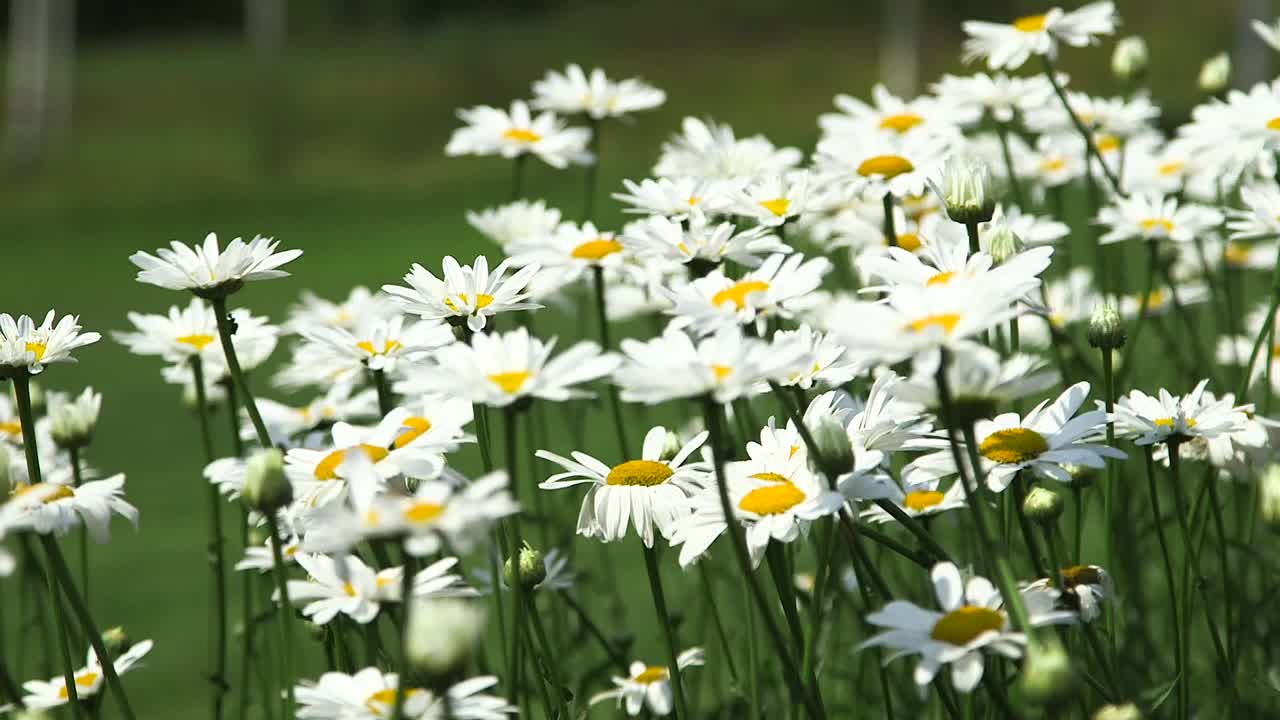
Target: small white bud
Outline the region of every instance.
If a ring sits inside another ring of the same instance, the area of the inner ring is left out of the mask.
[[[1198,84],[1201,91],[1207,94],[1216,94],[1226,89],[1229,85],[1231,73],[1231,62],[1227,53],[1223,52],[1211,58],[1204,63],[1199,73]]]
[[[267,448],[256,451],[246,462],[245,481],[242,495],[251,508],[264,512],[271,512],[292,503],[293,493],[291,484],[285,474],[283,466],[283,454],[276,448]]]
[[[94,392],[92,388],[87,388],[73,400],[61,393],[50,393],[48,411],[50,435],[57,446],[64,449],[78,449],[87,446],[92,439],[100,411],[102,396]]]
[[[823,470],[836,476],[843,475],[852,471],[855,465],[855,459],[854,452],[845,428],[833,419],[823,417],[813,430],[813,438],[824,465]]]
[[[1260,497],[1259,501],[1261,514],[1264,524],[1274,530],[1280,531],[1280,465],[1273,464],[1267,466],[1263,472],[1258,482]]]
[[[1116,78],[1122,81],[1128,82],[1141,79],[1146,73],[1149,62],[1149,53],[1145,41],[1139,36],[1130,36],[1122,39],[1117,43],[1111,59],[1111,69]]]
[[[942,188],[940,192],[948,215],[953,221],[964,224],[986,222],[993,217],[996,202],[990,170],[983,161],[975,157],[963,155],[953,155],[944,163]]]
[[[1062,497],[1057,493],[1046,488],[1037,486],[1029,491],[1024,501],[1022,509],[1027,518],[1044,525],[1052,525],[1064,511],[1064,503]]]
[[[1087,332],[1087,338],[1092,347],[1110,350],[1122,347],[1126,341],[1126,331],[1121,317],[1114,303],[1108,302],[1095,308],[1091,316]]]
[[[518,553],[517,562],[520,582],[524,588],[531,589],[546,579],[546,569],[543,554],[525,543]],[[514,582],[513,577],[512,559],[508,558],[504,566],[504,576],[509,586]]]
[[[1069,657],[1056,636],[1046,636],[1045,640],[1033,641],[1029,646],[1020,682],[1028,700],[1034,703],[1045,705],[1063,703],[1075,694],[1078,683],[1077,678]]]
[[[475,602],[459,598],[415,600],[411,611],[406,640],[407,657],[413,668],[419,672],[432,677],[446,676],[465,666],[483,636],[485,627],[485,614],[483,608]]]
[[[992,226],[987,232],[989,252],[995,264],[999,265],[1003,264],[1019,254],[1025,249],[1025,245],[1019,236],[1003,221]]]

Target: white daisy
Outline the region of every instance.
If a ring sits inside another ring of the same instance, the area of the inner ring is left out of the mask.
[[[864,368],[846,357],[846,348],[828,334],[816,332],[808,324],[801,324],[797,330],[779,330],[774,333],[772,341],[784,351],[797,346],[806,347],[813,362],[783,379],[779,384],[785,386],[797,386],[804,390],[810,390],[816,385],[826,388],[840,387],[854,378]]]
[[[548,110],[567,115],[584,114],[595,120],[611,117],[621,117],[639,111],[648,110],[661,106],[666,98],[665,92],[634,78],[618,81],[610,80],[600,68],[593,69],[588,76],[578,64],[570,64],[564,73],[549,70],[543,79],[533,84],[534,98],[531,103],[534,108]]]
[[[389,720],[393,717],[399,681],[395,673],[383,673],[378,667],[368,667],[352,675],[339,672],[326,672],[314,683],[307,682],[296,687],[294,691],[298,705],[298,718],[310,720]],[[446,689],[447,700],[426,689],[408,686],[404,692],[404,717],[425,720],[440,720],[447,717],[469,720],[504,720],[518,709],[500,698],[482,693],[497,684],[498,678],[490,676],[481,676],[459,682]]]
[[[22,315],[15,319],[7,313],[0,313],[0,376],[8,375],[22,370],[33,375],[42,372],[45,365],[61,362],[77,362],[70,352],[96,342],[102,337],[96,332],[82,333],[77,316],[65,315],[55,324],[56,311],[50,310],[38,327],[30,316]]]
[[[45,681],[34,680],[23,683],[23,689],[26,694],[23,698],[23,703],[28,709],[38,710],[59,707],[70,702],[64,675]],[[91,647],[87,652],[86,665],[73,673],[77,696],[82,703],[100,692],[105,682],[105,675],[100,659]],[[154,643],[150,640],[144,640],[131,646],[111,662],[117,675],[121,675],[137,667],[139,662],[151,651]]]
[[[1181,243],[1189,242],[1220,225],[1223,220],[1221,213],[1215,209],[1195,204],[1180,204],[1176,198],[1137,194],[1126,197],[1114,197],[1111,205],[1103,208],[1099,211],[1096,222],[1107,227],[1108,231],[1099,239],[1099,243],[1112,243],[1130,239],[1151,240],[1166,239]]]
[[[566,127],[564,121],[548,111],[533,117],[525,101],[515,100],[508,111],[488,106],[479,106],[458,111],[458,116],[466,125],[454,131],[445,149],[446,155],[498,155],[510,159],[531,153],[554,168],[562,169],[571,164],[589,164],[593,158],[587,147],[592,134],[590,129]]]
[[[894,95],[881,83],[872,87],[870,104],[849,95],[837,95],[833,101],[840,113],[827,113],[819,116],[818,123],[825,137],[876,131],[900,134],[917,134],[943,136],[959,136],[958,125],[974,123],[980,115],[972,106],[952,106],[942,98],[925,95],[911,100],[905,100]]]
[[[718,269],[668,294],[673,305],[669,312],[675,316],[674,326],[679,328],[690,327],[697,335],[706,335],[730,326],[755,324],[761,327],[768,318],[791,318],[795,316],[795,304],[806,300],[808,295],[819,287],[825,274],[831,270],[831,263],[824,257],[806,259],[798,253],[787,255],[778,254],[769,256],[761,265],[735,280]]]
[[[1045,359],[1034,355],[1018,354],[1003,359],[997,351],[981,346],[973,346],[953,354],[946,370],[949,388],[957,405],[983,405],[993,408],[1007,405],[1018,399],[1038,394],[1058,384],[1060,377],[1058,370],[1048,369]],[[918,373],[893,385],[889,391],[893,397],[929,408],[936,409],[940,407],[936,377],[932,374]]]
[[[431,321],[406,321],[401,315],[390,319],[360,323],[354,332],[336,328],[315,328],[304,331],[303,336],[309,343],[298,351],[313,355],[315,362],[307,362],[312,374],[311,384],[326,386],[331,382],[354,382],[360,380],[365,370],[383,371],[389,374],[397,372],[400,363],[409,361],[455,341],[452,330],[443,323]]]
[[[140,355],[157,355],[170,362],[184,362],[197,355],[201,355],[206,348],[219,342],[215,314],[205,302],[198,298],[193,298],[186,308],[171,305],[167,315],[144,314],[133,312],[128,313],[128,318],[135,328],[135,332],[112,332],[113,339],[125,345],[131,352]]]
[[[202,245],[188,246],[176,241],[171,242],[169,249],[158,249],[155,256],[145,252],[138,252],[130,256],[130,261],[140,269],[136,279],[140,282],[175,290],[190,290],[199,296],[212,297],[236,292],[245,282],[285,277],[290,274],[278,268],[302,255],[301,249],[276,252],[279,243],[271,238],[256,236],[249,244],[237,237],[220,251],[216,233],[208,233]]]
[[[616,270],[624,263],[623,246],[615,233],[599,229],[589,221],[579,225],[567,222],[561,224],[550,237],[533,238],[508,245],[506,249],[512,263],[520,267],[532,265],[561,274],[560,283],[565,284],[574,281],[591,268],[599,267]]]
[[[1235,406],[1233,395],[1218,399],[1206,391],[1208,380],[1204,379],[1186,396],[1174,396],[1162,387],[1155,398],[1135,389],[1115,402],[1114,422],[1118,436],[1129,437],[1138,445],[1149,445],[1170,440],[1185,441],[1200,438],[1211,440],[1223,434],[1237,432],[1243,429],[1248,419],[1243,406]]]
[[[907,515],[913,517],[927,517],[966,506],[966,493],[961,483],[957,480],[944,492],[939,490],[941,478],[931,477],[923,482],[908,485],[904,488],[895,484],[891,485],[891,493],[886,499],[896,505]],[[896,522],[896,519],[881,507],[874,505],[861,512],[861,517],[869,522],[878,523]]]
[[[1062,591],[1061,598],[1069,608],[1078,613],[1082,621],[1091,622],[1101,615],[1101,604],[1114,596],[1113,583],[1108,572],[1097,565],[1075,565],[1058,570],[1056,582],[1046,579],[1036,581],[1028,585],[1028,589],[1048,590],[1057,587]]]
[[[1022,66],[1032,54],[1055,58],[1060,43],[1075,47],[1082,47],[1095,43],[1098,37],[1113,33],[1119,20],[1112,2],[1092,2],[1068,13],[1055,7],[1042,14],[1021,17],[1008,24],[974,21],[963,22],[963,29],[969,37],[965,42],[964,62],[985,58],[990,69],[1006,68],[1011,70]]]
[[[671,675],[669,667],[646,664],[642,661],[634,661],[628,669],[629,676],[612,678],[615,689],[597,694],[590,698],[589,706],[609,700],[616,700],[619,707],[625,707],[628,716],[638,716],[647,707],[649,711],[658,716],[670,715],[673,709],[673,693],[670,683]],[[702,666],[705,662],[705,654],[702,648],[696,647],[682,651],[677,657],[677,665],[680,670],[695,666]]]
[[[29,529],[41,534],[53,533],[60,536],[83,524],[96,543],[104,543],[109,539],[111,515],[117,514],[127,519],[137,528],[139,511],[123,498],[125,474],[117,474],[106,479],[85,482],[76,487],[46,482],[18,487],[8,501],[15,513],[13,527]]]
[[[640,258],[653,258],[688,264],[718,265],[726,260],[731,260],[750,267],[758,267],[767,254],[791,252],[791,248],[783,242],[766,226],[755,226],[742,232],[732,222],[712,222],[707,214],[694,210],[685,221],[656,215],[627,225],[619,239],[625,249]]]
[[[383,603],[399,603],[402,599],[403,568],[399,566],[375,571],[352,554],[336,558],[299,552],[293,559],[308,575],[308,580],[289,580],[288,595],[291,603],[302,605],[302,614],[316,624],[327,624],[340,613],[360,624],[367,624],[375,620]],[[460,576],[447,572],[459,563],[457,558],[447,557],[433,563],[414,576],[413,596],[417,597],[474,596],[476,592],[466,585]]]
[[[938,176],[948,148],[945,140],[935,136],[868,131],[828,137],[819,142],[814,160],[815,171],[831,178],[851,181],[866,192],[879,196],[890,193],[898,197],[925,194],[931,178]]]
[[[519,200],[508,204],[477,212],[467,211],[466,218],[468,223],[486,237],[492,240],[501,248],[520,241],[533,241],[550,236],[561,223],[561,214],[559,210],[548,207],[543,200],[532,201]]]
[[[948,105],[962,113],[962,117],[970,122],[960,124],[976,123],[985,113],[998,123],[1011,123],[1018,115],[1047,104],[1053,99],[1054,91],[1047,78],[1042,75],[1027,77],[1013,77],[1002,74],[988,75],[980,73],[969,76],[945,75],[931,87],[932,91]]]
[[[758,178],[733,194],[727,210],[736,215],[750,219],[760,226],[777,227],[795,219],[805,211],[810,176],[804,171],[788,175],[771,175]]]
[[[1258,183],[1243,187],[1240,192],[1241,200],[1247,209],[1243,210],[1229,210],[1229,219],[1227,225],[1230,232],[1230,239],[1238,241],[1260,239],[1268,239],[1280,236],[1280,191],[1274,185]]]
[[[289,308],[287,321],[283,325],[287,332],[298,334],[305,330],[321,327],[330,327],[354,331],[359,323],[367,323],[377,319],[388,319],[396,314],[396,309],[385,295],[372,293],[367,287],[357,286],[352,288],[344,300],[333,301],[323,298],[308,290],[302,292],[298,301]]]
[[[736,185],[732,183],[703,180],[691,177],[675,177],[671,178],[643,179],[639,183],[629,180],[622,180],[627,193],[614,193],[612,197],[625,205],[624,212],[664,216],[673,220],[684,220],[696,211],[712,215],[726,212],[730,199],[730,190]]]
[[[537,309],[542,306],[527,301],[526,287],[538,269],[537,265],[527,265],[509,277],[504,277],[512,261],[506,258],[490,275],[487,258],[479,256],[472,266],[462,267],[451,255],[443,259],[443,281],[419,264],[414,264],[404,280],[408,287],[385,284],[382,288],[405,313],[415,315],[425,320],[465,321],[471,331],[478,332],[486,326],[487,318],[502,312]]]
[[[663,144],[660,157],[652,172],[658,177],[691,177],[707,180],[743,180],[763,175],[783,173],[799,165],[803,155],[797,148],[778,148],[762,135],[738,138],[731,127],[687,116],[682,122],[682,133]]]

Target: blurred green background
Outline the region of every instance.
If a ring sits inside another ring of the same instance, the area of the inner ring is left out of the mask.
[[[446,252],[467,257],[496,251],[467,226],[462,213],[505,201],[510,167],[500,159],[447,159],[442,152],[460,107],[527,97],[531,81],[570,62],[603,67],[613,76],[639,75],[669,92],[667,105],[628,124],[610,123],[603,138],[602,194],[647,174],[660,144],[686,115],[711,116],[745,134],[764,133],[777,143],[812,149],[818,116],[839,92],[865,96],[878,77],[894,77],[898,89],[923,88],[942,72],[959,72],[960,22],[967,17],[1005,19],[1044,8],[1012,1],[862,3],[814,0],[715,2],[484,2],[307,2],[82,3],[76,9],[69,64],[53,63],[51,76],[65,79],[34,143],[15,138],[15,86],[30,80],[30,68],[15,58],[25,39],[21,15],[41,0],[9,0],[5,76],[6,160],[0,172],[0,311],[14,313],[77,312],[87,330],[123,330],[127,310],[158,312],[186,298],[134,282],[128,254],[176,240],[193,243],[212,230],[225,239],[263,233],[306,251],[290,279],[255,285],[234,299],[278,320],[302,288],[336,298],[353,286],[395,282],[414,260],[434,268]],[[127,678],[141,718],[193,717],[204,714],[208,584],[203,562],[204,502],[196,429],[153,359],[134,358],[107,340],[81,352],[79,366],[55,366],[39,381],[64,390],[92,384],[105,394],[102,422],[89,459],[104,471],[127,471],[129,497],[143,512],[140,533],[119,524],[111,544],[94,549],[94,610],[100,621],[158,641],[148,668]],[[1238,84],[1267,70],[1259,42],[1239,32],[1240,17],[1270,16],[1269,2],[1120,1],[1124,32],[1145,35],[1153,54],[1152,89],[1172,128],[1196,101],[1195,75],[1202,60],[1221,50],[1237,52]],[[581,173],[531,165],[526,188],[575,216],[581,207]],[[1075,87],[1105,94],[1119,92],[1107,75],[1110,41],[1100,49],[1066,51],[1063,64]],[[886,61],[883,48],[902,35],[907,54]],[[648,622],[652,611],[646,598],[629,611]],[[607,225],[621,217],[607,202],[601,214]],[[624,550],[620,564],[639,560]]]

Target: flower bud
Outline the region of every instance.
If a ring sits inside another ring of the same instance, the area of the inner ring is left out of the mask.
[[[996,265],[1003,264],[1023,251],[1025,245],[1019,236],[1010,229],[1006,223],[1002,222],[993,226],[988,232],[988,251]]]
[[[117,626],[103,631],[101,636],[104,647],[108,654],[114,658],[125,652],[132,646],[132,642],[125,630],[121,627]]]
[[[1149,53],[1145,41],[1140,36],[1130,36],[1122,39],[1117,43],[1111,59],[1111,66],[1112,72],[1116,78],[1123,82],[1131,82],[1139,80],[1145,77],[1149,62]]]
[[[849,473],[854,469],[855,463],[854,452],[845,428],[829,417],[823,417],[813,430],[813,438],[818,452],[824,465],[823,470],[835,477]]]
[[[73,400],[68,399],[58,392],[50,395],[48,416],[50,423],[50,435],[57,446],[63,449],[79,449],[89,445],[98,421],[102,395],[94,392],[92,388],[86,388],[84,392]]]
[[[1272,464],[1265,468],[1258,482],[1260,497],[1259,501],[1261,514],[1264,523],[1273,530],[1280,531],[1280,465]]]
[[[433,677],[447,676],[466,666],[483,635],[485,623],[483,607],[475,602],[459,598],[414,600],[406,633],[406,649],[408,662],[417,672]]]
[[[986,222],[994,215],[995,201],[994,190],[990,172],[986,164],[979,159],[970,156],[954,155],[946,161],[943,170],[943,184],[940,192],[948,215],[953,221],[964,224]]]
[[[542,553],[525,543],[518,553],[517,561],[518,565],[519,579],[523,588],[532,589],[546,578],[546,570]],[[505,563],[503,573],[508,585],[513,585],[513,574],[511,557]]]
[[[1092,716],[1092,720],[1140,720],[1143,716],[1139,708],[1134,703],[1127,703],[1123,705],[1105,705],[1098,709]]]
[[[1081,489],[1090,487],[1094,485],[1098,477],[1099,473],[1097,469],[1087,466],[1067,463],[1062,466],[1070,475],[1073,485]]]
[[[1033,487],[1027,495],[1021,509],[1028,518],[1043,525],[1052,525],[1064,511],[1064,503],[1062,497],[1057,493],[1044,487]]]
[[[1229,56],[1224,52],[1212,57],[1204,63],[1200,71],[1198,79],[1199,89],[1203,92],[1211,95],[1219,93],[1226,89],[1229,85],[1231,72],[1231,64]]]
[[[1122,347],[1125,343],[1127,338],[1125,328],[1120,315],[1113,302],[1108,301],[1095,309],[1091,316],[1087,332],[1088,341],[1092,347],[1110,350]]]
[[[256,452],[246,461],[245,482],[242,495],[251,508],[264,512],[272,512],[290,503],[293,498],[293,489],[284,472],[283,455],[277,448],[266,448]]]
[[[248,528],[247,544],[250,546],[259,546],[265,544],[269,536],[266,530],[258,526],[254,525]]]
[[[1063,703],[1072,697],[1077,690],[1078,680],[1069,658],[1057,637],[1051,635],[1042,640],[1033,642],[1029,645],[1020,680],[1021,686],[1028,700],[1036,704],[1046,705]]]
[[[664,440],[664,444],[659,457],[659,461],[666,462],[672,460],[679,452],[682,447],[682,444],[679,437],[675,432],[667,431]]]

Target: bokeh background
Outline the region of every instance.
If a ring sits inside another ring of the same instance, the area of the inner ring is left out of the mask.
[[[601,180],[604,192],[646,175],[660,144],[687,115],[713,117],[746,134],[764,133],[777,144],[813,148],[817,117],[839,92],[864,96],[879,78],[901,93],[920,92],[942,72],[959,72],[960,21],[967,18],[1007,19],[1045,8],[1014,0],[739,0],[732,2],[569,0],[245,0],[132,1],[8,0],[4,29],[0,201],[0,311],[14,313],[77,312],[86,328],[103,332],[125,328],[127,310],[160,312],[183,297],[134,282],[129,253],[216,231],[224,239],[261,233],[306,250],[291,279],[256,285],[235,299],[277,320],[304,287],[336,299],[354,286],[395,282],[414,260],[436,267],[441,256],[496,252],[464,222],[464,211],[501,203],[508,192],[509,165],[501,160],[446,158],[442,152],[460,107],[527,97],[531,81],[570,62],[603,67],[613,76],[641,76],[669,92],[667,105],[603,136]],[[111,544],[94,549],[94,610],[100,621],[158,641],[147,668],[126,680],[142,718],[194,717],[205,714],[209,583],[204,564],[204,494],[196,429],[153,359],[134,358],[109,340],[81,352],[79,366],[57,366],[40,379],[50,387],[74,390],[90,383],[106,394],[100,432],[88,456],[103,471],[127,471],[129,496],[143,512],[140,533],[119,525]],[[1144,35],[1152,51],[1151,87],[1167,129],[1177,126],[1198,99],[1194,78],[1203,60],[1220,51],[1232,52],[1237,87],[1268,77],[1271,54],[1247,30],[1247,19],[1275,15],[1269,0],[1119,0],[1124,34]],[[581,206],[581,173],[531,164],[526,187],[575,216]],[[1111,42],[1102,49],[1067,51],[1062,63],[1075,87],[1104,95],[1118,92],[1107,71]],[[600,213],[607,226],[621,217],[607,202]],[[652,609],[642,602],[635,612],[647,620]]]

